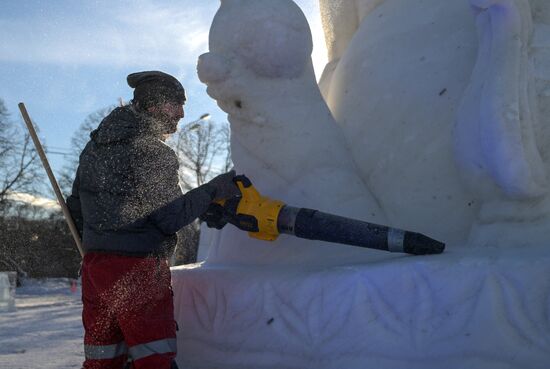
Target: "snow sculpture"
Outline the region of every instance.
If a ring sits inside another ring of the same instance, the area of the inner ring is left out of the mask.
[[[402,5],[399,1],[359,1],[339,2],[323,1],[327,20],[330,60],[320,84],[335,118],[342,126],[361,173],[393,225],[418,230],[454,244],[495,245],[541,244],[547,237],[547,231],[524,226],[526,222],[545,217],[549,209],[546,197],[548,164],[541,159],[547,134],[538,107],[546,82],[534,78],[545,65],[540,60],[548,43],[544,22],[548,22],[547,5],[542,2],[514,1],[473,1],[423,3]],[[538,72],[533,73],[533,62],[539,59]],[[534,18],[536,39],[531,43]],[[360,20],[344,25],[349,18]]]
[[[291,0],[223,0],[210,30],[210,51],[199,59],[198,71],[210,94],[228,114],[232,129],[233,158],[238,172],[246,173],[262,193],[297,206],[305,206],[421,232],[449,243],[445,254],[435,257],[414,257],[368,252],[344,246],[306,242],[282,236],[275,244],[254,240],[229,226],[201,241],[201,250],[207,258],[203,264],[173,269],[173,280],[180,331],[178,337],[180,366],[197,367],[305,368],[461,368],[546,368],[550,359],[550,253],[548,246],[550,202],[547,193],[550,104],[550,4],[543,0],[420,0],[320,0],[330,60],[317,87],[311,67],[311,36],[303,14]]]
[[[420,5],[412,2],[386,1],[382,2],[362,1],[331,2],[324,3],[331,32],[328,38],[334,42],[329,43],[331,60],[321,82],[329,107],[345,133],[361,174],[385,211],[391,225],[421,232],[453,244],[465,241],[479,205],[473,196],[464,189],[454,162],[451,132],[455,121],[456,110],[475,61],[476,50],[475,27],[467,1],[440,2],[432,1]],[[354,14],[357,19],[354,32],[348,27],[341,31],[341,25],[350,17],[337,18],[343,14]]]
[[[383,224],[388,222],[377,202],[358,175],[356,166],[342,134],[319,91],[311,62],[312,40],[306,18],[293,2],[267,1],[223,1],[211,27],[210,36],[210,52],[201,56],[198,67],[199,76],[208,86],[208,92],[228,114],[232,133],[232,155],[237,172],[246,174],[263,194],[295,206],[312,208]],[[226,227],[216,238],[208,256],[209,262],[226,262],[312,264],[365,260],[371,253],[352,248],[336,249],[332,246],[283,236],[273,244],[250,239],[247,234],[232,227]],[[245,22],[234,22],[243,18]]]
[[[477,60],[470,81],[459,110],[455,133],[455,152],[458,158],[458,162],[463,168],[465,180],[469,182],[471,191],[478,192],[482,198],[491,199],[499,195],[519,199],[537,198],[544,194],[547,188],[545,168],[536,144],[535,131],[538,115],[533,83],[528,46],[532,30],[531,15],[528,2],[501,1],[489,6],[482,1],[471,1],[475,12],[479,39]]]
[[[547,195],[548,189],[548,119],[542,108],[547,101],[548,76],[543,75],[548,67],[546,53],[550,36],[547,27],[549,21],[547,5],[539,1],[505,1],[489,2],[472,0],[471,4],[475,14],[479,40],[477,60],[457,115],[457,121],[454,133],[456,161],[461,170],[466,187],[481,203],[481,208],[470,236],[470,243],[479,245],[520,246],[544,244],[548,237],[548,213],[550,209]]]

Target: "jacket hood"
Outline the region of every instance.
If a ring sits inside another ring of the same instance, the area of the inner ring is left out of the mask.
[[[92,131],[90,135],[91,139],[96,143],[101,144],[113,143],[115,142],[129,140],[145,136],[156,136],[160,137],[162,134],[160,129],[155,125],[153,120],[141,113],[137,112],[133,105],[119,107],[115,109],[106,117],[102,121],[96,130]]]

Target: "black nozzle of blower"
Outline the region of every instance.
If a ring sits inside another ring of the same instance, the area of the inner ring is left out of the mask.
[[[439,254],[445,250],[445,244],[428,237],[422,234],[348,218],[326,213],[311,209],[286,206],[281,209],[278,220],[278,229],[280,233],[292,234],[296,237],[313,240],[318,240],[392,252],[403,252],[416,255]]]
[[[445,248],[445,244],[419,233],[411,232],[406,232],[405,235],[403,244],[404,252],[411,254],[418,255],[437,254],[441,254]]]

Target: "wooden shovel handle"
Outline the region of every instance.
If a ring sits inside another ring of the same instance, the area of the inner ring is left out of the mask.
[[[63,212],[64,216],[81,256],[84,257],[84,252],[81,241],[80,236],[67,206],[56,179],[50,166],[48,160],[37,135],[29,115],[23,102],[18,104],[18,105],[31,137],[42,162],[44,169],[45,169],[60,206]]]

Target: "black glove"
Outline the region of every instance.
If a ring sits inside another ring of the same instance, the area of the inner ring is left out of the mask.
[[[228,222],[224,215],[224,208],[219,204],[215,203],[211,203],[207,211],[198,218],[202,221],[206,223],[209,228],[222,229]]]
[[[207,183],[208,186],[214,189],[214,201],[225,200],[241,196],[241,192],[236,184],[233,180],[236,175],[235,171],[232,170],[228,172],[217,176]]]

